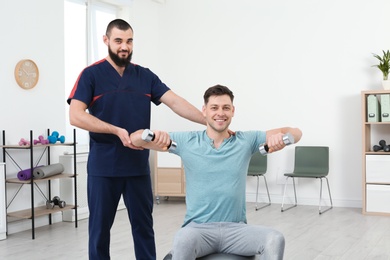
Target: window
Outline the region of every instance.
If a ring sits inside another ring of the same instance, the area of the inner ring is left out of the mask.
[[[65,66],[65,99],[67,99],[81,71],[87,66],[107,56],[107,47],[102,40],[105,33],[107,25],[110,21],[116,18],[116,14],[118,10],[116,6],[110,5],[95,1],[88,0],[66,0],[64,3],[64,12]],[[88,132],[79,130],[77,134],[77,142],[82,145],[87,145],[89,142]],[[70,137],[73,127],[68,123],[66,131]],[[66,106],[66,120],[69,122],[69,106]]]

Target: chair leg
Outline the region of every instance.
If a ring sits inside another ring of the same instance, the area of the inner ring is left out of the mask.
[[[256,209],[255,209],[256,211],[263,208],[271,205],[271,201],[268,187],[265,175],[262,175],[263,179],[264,177],[264,182],[266,187],[268,198],[268,203],[260,207],[257,206],[258,196],[259,180],[259,176],[257,176],[258,180],[257,178],[257,184],[256,201]]]
[[[326,179],[327,183],[328,192],[330,200],[330,202],[331,206],[322,211],[321,210],[322,193],[322,178],[320,178],[320,193],[319,210],[319,214],[322,214],[329,210],[333,208],[333,204],[330,190],[328,178],[327,177],[323,177]]]
[[[267,182],[265,175],[261,175],[263,176],[266,188],[268,197],[268,201],[269,201],[268,205],[271,205],[271,202],[270,195],[268,187]]]
[[[257,179],[257,184],[256,195],[256,199],[255,210],[258,210],[258,197],[259,183],[259,175],[256,175]]]
[[[290,179],[289,175],[286,179],[284,190],[283,198],[282,201],[281,212],[282,212],[286,211],[292,208],[297,206],[297,198],[296,194],[295,181],[294,177],[291,177],[293,182],[294,194],[295,200],[295,204],[294,204],[291,206],[285,209],[284,208],[284,201],[286,193],[286,190],[289,177]]]

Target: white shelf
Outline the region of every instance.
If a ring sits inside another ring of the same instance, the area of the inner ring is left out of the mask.
[[[390,139],[386,140],[390,135],[387,134],[390,127],[390,122],[368,122],[367,115],[367,97],[370,95],[374,95],[377,97],[384,94],[390,94],[390,91],[382,90],[378,90],[374,91],[362,91],[361,96],[362,112],[361,116],[362,120],[362,170],[363,204],[362,213],[369,215],[381,215],[390,216],[390,208],[389,204],[390,198],[390,152],[379,151],[374,153],[372,146],[378,143],[379,139],[383,139],[390,143]],[[384,135],[385,132],[387,136]]]

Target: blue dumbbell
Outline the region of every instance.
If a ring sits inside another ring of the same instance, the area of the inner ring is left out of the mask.
[[[59,136],[59,133],[57,131],[53,131],[51,135],[49,136],[48,137],[49,143],[52,144],[56,143],[58,141],[62,143],[66,142],[65,141],[65,137],[62,135],[63,136]]]

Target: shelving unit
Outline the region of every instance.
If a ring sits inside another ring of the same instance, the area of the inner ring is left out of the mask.
[[[378,122],[369,122],[368,117],[368,104],[367,99],[371,94],[378,98],[382,95],[390,95],[390,91],[380,90],[376,91],[361,91],[362,117],[362,172],[363,194],[363,205],[362,210],[363,214],[372,215],[379,215],[390,216],[390,152],[378,151],[377,152],[373,151],[373,145],[378,144],[381,139],[385,140],[390,144],[390,122],[380,122],[380,114]]]
[[[186,192],[185,187],[185,172],[183,166],[179,157],[165,152],[155,152],[154,157],[155,159],[154,166],[155,164],[154,189],[156,199],[156,203],[159,204],[160,196],[168,198],[171,196],[174,197],[185,197]],[[166,157],[163,159],[159,157]]]
[[[42,158],[46,153],[47,165],[50,165],[50,149],[57,146],[72,146],[74,154],[76,154],[76,131],[74,128],[73,133],[73,142],[58,143],[52,144],[46,144],[44,145],[40,144],[34,145],[33,132],[34,131],[30,130],[30,145],[25,146],[15,145],[6,145],[5,139],[6,141],[5,131],[3,130],[2,135],[3,143],[1,146],[3,153],[3,161],[6,165],[5,170],[5,182],[6,190],[8,185],[20,185],[18,191],[10,200],[6,207],[7,216],[23,219],[31,219],[32,231],[32,239],[35,239],[35,218],[41,216],[47,215],[49,220],[49,224],[52,225],[52,214],[68,210],[75,210],[75,227],[78,228],[77,211],[77,180],[76,157],[75,155],[73,164],[74,168],[72,174],[64,173],[40,179],[20,180],[17,178],[6,178],[7,159],[9,159],[17,165],[21,169],[9,151],[12,150],[27,150],[29,153],[29,164],[31,169],[39,165]],[[37,188],[40,193],[48,200],[52,199],[51,192],[51,181],[54,180],[64,179],[65,178],[73,178],[74,190],[74,204],[67,204],[64,208],[56,207],[47,210],[46,206],[35,206],[34,195],[34,189]],[[25,185],[30,185],[31,191],[30,199],[31,201],[31,207],[26,209],[12,212],[8,212],[8,208],[17,196],[20,188]],[[48,188],[48,194],[43,194],[42,190],[39,188],[38,184],[43,182],[47,182]],[[34,165],[34,151],[40,149],[42,153],[38,158],[38,160]],[[47,135],[50,136],[50,130],[47,130]]]
[[[0,240],[2,240],[6,239],[6,208],[5,210],[6,205],[5,200],[6,196],[5,191],[5,184],[4,163],[0,162]]]

